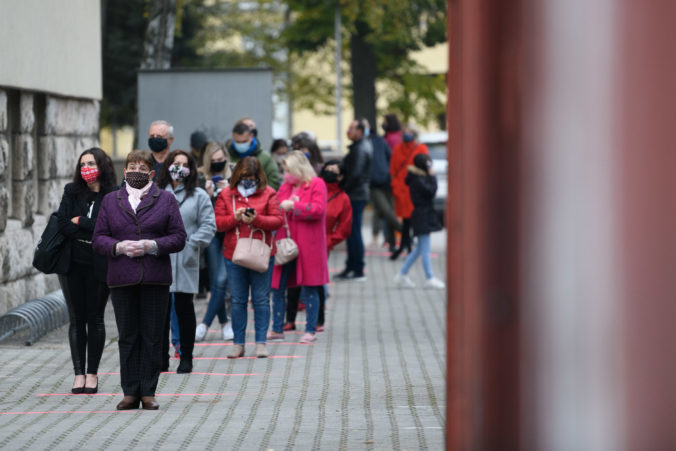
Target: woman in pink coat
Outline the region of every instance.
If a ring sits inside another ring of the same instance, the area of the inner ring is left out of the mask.
[[[327,199],[327,189],[323,180],[317,176],[307,157],[301,151],[292,151],[283,162],[285,171],[283,184],[279,189],[277,196],[287,219],[291,236],[300,248],[298,258],[282,266],[275,266],[273,270],[273,321],[272,330],[268,335],[268,340],[284,340],[283,325],[286,299],[285,292],[287,287],[301,286],[300,300],[306,304],[306,332],[301,339],[301,343],[310,343],[316,340],[316,327],[319,310],[319,292],[329,280],[328,273],[325,218]],[[286,238],[286,230],[283,226],[277,233],[276,239]]]

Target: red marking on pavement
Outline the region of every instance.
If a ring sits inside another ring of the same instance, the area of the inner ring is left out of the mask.
[[[225,360],[230,359],[227,357],[193,357],[193,360]],[[268,356],[267,358],[273,359],[278,358],[300,358],[303,356],[291,355],[282,355],[278,356]],[[239,357],[242,358],[258,358],[256,357]],[[179,358],[171,358],[171,360],[179,360]],[[194,372],[191,374],[200,374]]]
[[[365,255],[368,256],[385,256],[389,257],[391,254],[391,252],[387,251],[365,251]]]
[[[99,411],[37,411],[15,412],[0,412],[0,415],[24,415],[47,414],[85,414],[108,413],[106,414],[115,413],[127,413],[138,412],[138,410],[124,410],[120,411],[116,410],[101,410]]]
[[[178,396],[234,396],[236,393],[193,393],[195,394],[187,393],[170,393],[168,394],[156,394],[155,397]],[[81,396],[81,394],[63,393],[57,393],[53,394],[36,394],[35,396],[41,397],[50,396]],[[87,394],[87,396],[123,396],[123,393],[97,393],[95,394]]]
[[[222,343],[219,342],[215,343],[196,343],[195,346],[233,346],[233,343]],[[270,345],[278,345],[299,344],[296,342],[284,342],[272,341],[268,341],[267,344]],[[254,345],[257,343],[253,342],[247,342],[246,345]]]
[[[190,373],[182,373],[185,374],[207,375],[226,376],[257,376],[262,374],[260,373],[214,373],[196,372],[194,371]],[[119,372],[115,372],[103,373],[99,372],[98,374],[105,375],[119,375]],[[178,374],[175,372],[163,372],[160,374]]]
[[[286,333],[293,334],[304,334],[305,332],[295,330],[297,331],[284,331],[285,335]],[[248,330],[250,331],[246,331],[246,334],[255,334],[255,331],[253,330]],[[216,333],[221,331],[219,330],[211,330],[208,332],[212,332]],[[296,324],[305,324],[305,322],[296,322]],[[200,344],[194,344],[197,346]]]

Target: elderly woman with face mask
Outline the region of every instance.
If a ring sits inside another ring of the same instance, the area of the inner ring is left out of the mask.
[[[124,398],[117,406],[118,410],[138,409],[140,403],[145,410],[155,410],[160,407],[154,397],[162,364],[162,341],[168,306],[169,288],[172,282],[170,254],[181,251],[186,243],[186,234],[176,197],[170,192],[159,189],[152,181],[154,175],[152,155],[146,150],[134,150],[127,156],[124,171],[125,184],[121,188],[106,195],[102,202],[92,240],[93,251],[108,257],[107,283],[110,288],[119,335],[120,373]]]

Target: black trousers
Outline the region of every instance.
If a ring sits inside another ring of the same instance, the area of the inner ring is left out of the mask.
[[[171,304],[171,295],[174,294],[174,302],[179,328],[181,359],[192,359],[193,355],[195,337],[196,321],[193,299],[195,294],[187,293],[175,292],[169,294],[168,299],[167,314],[165,320],[164,335],[162,345],[163,367],[168,367],[169,350],[170,342],[170,320],[171,312],[170,308]]]
[[[119,348],[121,373],[121,385],[125,396],[154,396],[156,389],[162,364],[162,343],[165,320],[167,313],[168,285],[135,285],[127,287],[112,288],[111,293],[119,336]]]
[[[299,287],[287,288],[286,305],[286,323],[294,323],[297,315],[301,288]],[[319,311],[317,325],[324,325],[325,321],[325,291],[322,286],[318,289],[319,303]]]
[[[411,229],[410,218],[408,219],[403,219],[402,223],[401,236],[401,240],[399,249],[404,250],[405,248],[409,254],[411,252],[412,244]]]
[[[92,266],[86,266],[71,262],[69,274],[58,276],[61,287],[68,307],[70,323],[68,335],[74,371],[75,375],[85,375],[85,365],[87,374],[97,374],[105,342],[106,333],[104,319],[104,315],[109,293],[107,285],[98,281],[95,276]]]

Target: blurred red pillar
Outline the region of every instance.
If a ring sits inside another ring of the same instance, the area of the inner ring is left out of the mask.
[[[518,97],[518,64],[519,2],[500,0],[448,1],[449,44],[450,48],[448,87],[449,149],[449,206],[447,210],[448,238],[448,348],[447,449],[516,449],[518,443],[519,405],[518,312],[518,194],[519,190],[518,159],[520,148]]]
[[[449,151],[448,267],[448,350],[446,447],[450,450],[497,449],[668,449],[676,444],[676,389],[676,351],[676,202],[676,40],[673,30],[676,2],[659,1],[541,2],[533,0],[448,0],[449,71],[448,84]]]

